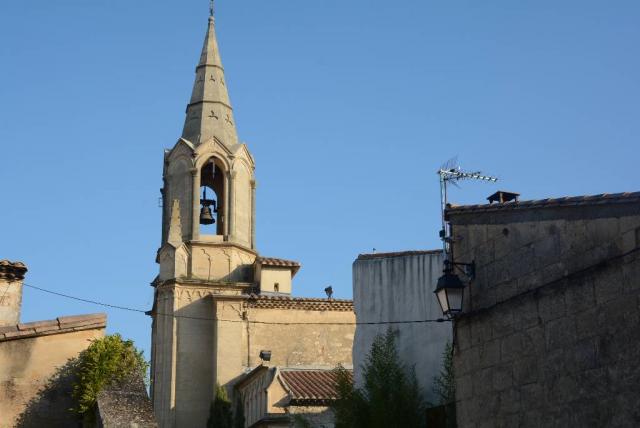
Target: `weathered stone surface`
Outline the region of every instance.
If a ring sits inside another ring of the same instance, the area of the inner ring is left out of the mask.
[[[77,420],[68,410],[72,405],[69,397],[71,390],[71,360],[89,345],[92,340],[103,336],[105,327],[105,315],[101,314],[102,323],[94,326],[83,326],[76,330],[73,323],[61,327],[57,320],[28,323],[13,326],[11,331],[4,330],[4,338],[0,333],[0,427],[48,427],[77,426]],[[72,317],[78,322],[85,317]],[[33,327],[24,330],[27,325]]]
[[[457,321],[457,337],[462,338],[465,346],[457,348],[454,354],[458,392],[458,427],[505,426],[535,427],[598,426],[637,426],[640,419],[640,346],[634,346],[640,342],[640,253],[638,249],[640,216],[640,194],[632,194],[635,202],[626,204],[620,195],[615,205],[558,206],[533,210],[504,210],[483,211],[479,208],[450,215],[454,235],[463,235],[467,239],[456,243],[456,253],[464,254],[465,260],[482,260],[464,306],[468,314]],[[497,346],[500,358],[498,363],[494,363]]]
[[[147,393],[143,379],[139,376],[132,376],[120,382],[116,382],[103,388],[97,396],[96,409],[98,424],[100,428],[122,428],[126,427],[145,428],[154,428],[158,426],[155,420],[151,403]]]
[[[353,297],[358,322],[377,322],[421,320],[432,320],[442,317],[442,312],[433,292],[434,285],[442,274],[443,255],[440,250],[431,251],[392,253],[381,253],[369,255],[362,255],[353,263]],[[398,332],[396,341],[399,354],[407,366],[415,367],[416,377],[428,401],[436,402],[437,398],[432,391],[433,379],[440,371],[445,344],[452,338],[451,323],[415,323],[397,324],[390,326]],[[357,325],[353,347],[355,382],[362,382],[362,366],[376,334],[383,334],[389,329],[389,324]],[[487,346],[481,358],[486,359],[488,366],[498,361],[499,347],[496,343],[493,347]],[[459,340],[466,349],[473,346],[473,332],[465,330]],[[460,368],[461,372],[473,369],[471,367]],[[483,324],[482,328],[491,329],[489,324]],[[480,350],[472,350],[473,355],[477,354]],[[481,364],[477,359],[471,364]]]
[[[14,325],[18,323],[20,319],[21,304],[22,300],[23,283],[24,277],[27,271],[27,267],[21,262],[13,262],[6,260],[0,260],[0,327],[7,325]]]

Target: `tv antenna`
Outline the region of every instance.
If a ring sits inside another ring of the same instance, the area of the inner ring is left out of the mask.
[[[440,232],[440,236],[443,242],[443,247],[445,254],[448,254],[450,238],[448,225],[445,220],[445,212],[448,202],[448,196],[447,185],[452,184],[457,187],[459,187],[457,183],[463,180],[476,180],[492,182],[498,181],[497,177],[484,175],[479,171],[465,171],[460,168],[457,161],[457,157],[454,157],[441,166],[436,173],[439,175],[441,203],[441,210],[442,228]]]

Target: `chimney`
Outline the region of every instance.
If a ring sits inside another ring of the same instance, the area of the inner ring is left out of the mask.
[[[7,260],[0,260],[0,326],[15,325],[20,322],[20,315],[22,296],[23,282],[24,276],[27,271],[27,267],[22,262],[11,262]]]
[[[508,202],[514,201],[516,203],[518,202],[520,194],[518,193],[503,191],[498,191],[487,198],[488,202],[489,200],[489,204],[496,202],[502,204]]]

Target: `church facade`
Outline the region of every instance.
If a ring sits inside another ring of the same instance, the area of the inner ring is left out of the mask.
[[[350,368],[355,321],[352,302],[348,300],[291,297],[292,281],[300,266],[296,261],[260,256],[255,243],[255,162],[248,148],[238,137],[215,33],[214,18],[210,16],[182,134],[172,149],[164,151],[162,240],[156,260],[160,267],[158,276],[152,283],[154,290],[154,304],[150,313],[152,321],[151,392],[155,413],[160,427],[205,426],[217,383],[224,386],[232,396],[235,385],[249,372],[261,364],[260,351],[271,351],[270,365],[291,368],[329,369],[341,364]]]

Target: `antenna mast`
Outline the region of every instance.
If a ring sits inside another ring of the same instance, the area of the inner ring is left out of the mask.
[[[470,172],[464,171],[458,166],[455,158],[454,158],[441,167],[437,172],[439,176],[441,203],[441,210],[442,228],[440,232],[440,236],[443,242],[443,248],[445,255],[449,254],[449,244],[451,240],[449,227],[445,219],[445,212],[448,202],[447,184],[450,183],[456,186],[458,181],[465,180],[476,180],[492,182],[498,181],[497,177],[484,175],[479,171]]]

